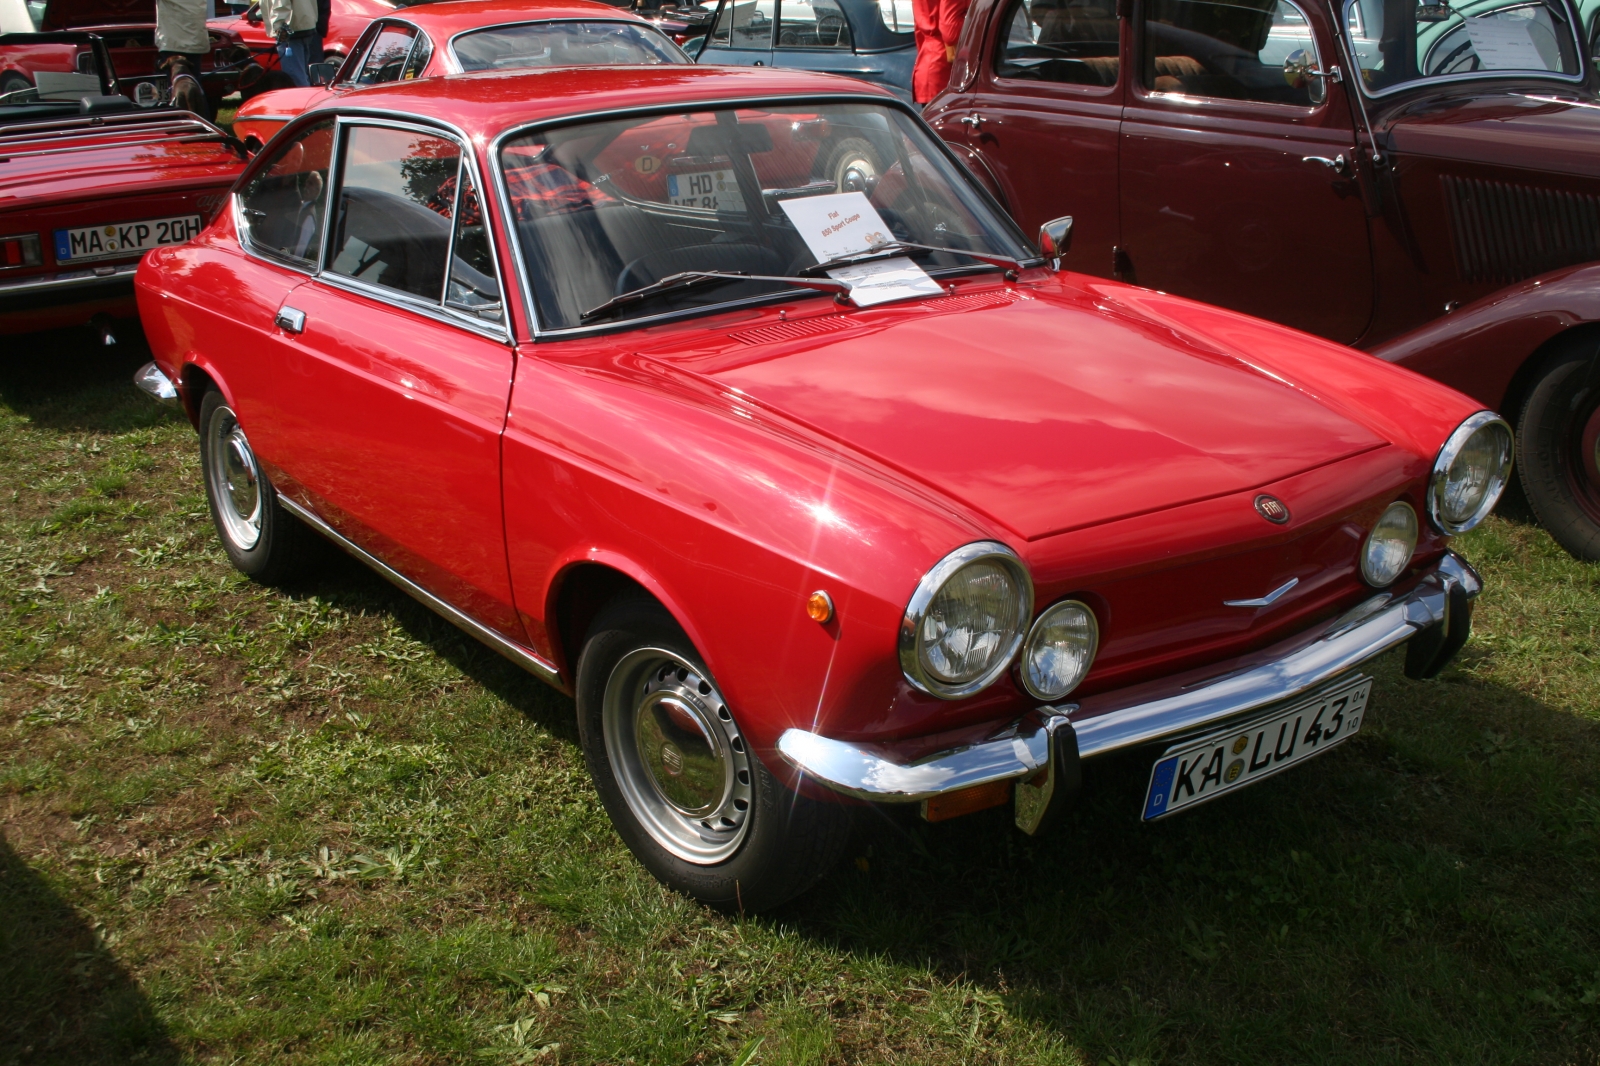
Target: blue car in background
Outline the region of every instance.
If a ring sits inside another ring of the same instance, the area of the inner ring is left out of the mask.
[[[849,75],[886,86],[909,101],[915,57],[911,0],[720,0],[709,33],[685,47],[702,64],[784,67]]]

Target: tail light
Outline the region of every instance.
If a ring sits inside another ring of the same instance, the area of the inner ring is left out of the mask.
[[[4,237],[0,237],[0,270],[36,267],[42,264],[40,240],[38,234],[23,234]]]

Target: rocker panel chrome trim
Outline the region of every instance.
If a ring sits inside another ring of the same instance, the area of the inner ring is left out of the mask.
[[[450,622],[548,683],[559,687],[561,679],[557,668],[532,651],[498,634],[404,576],[378,558],[335,531],[309,509],[279,494],[276,499],[287,510],[420,602]]]

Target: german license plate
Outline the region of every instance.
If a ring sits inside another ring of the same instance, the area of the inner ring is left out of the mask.
[[[1154,820],[1243,788],[1334,747],[1359,731],[1372,685],[1371,678],[1360,677],[1264,719],[1170,749],[1153,767],[1142,819]]]
[[[199,214],[168,218],[58,230],[54,231],[56,259],[58,263],[79,262],[132,256],[154,247],[183,243],[197,234],[202,226]]]
[[[718,169],[709,171],[671,174],[667,176],[669,202],[676,206],[696,207],[711,210],[743,210],[743,201],[734,172],[730,169]]]

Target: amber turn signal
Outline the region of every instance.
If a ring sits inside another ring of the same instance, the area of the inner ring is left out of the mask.
[[[930,823],[946,820],[1007,803],[1011,800],[1013,781],[1002,780],[955,791],[922,801],[921,812],[924,819]]]
[[[832,599],[826,591],[818,590],[809,595],[806,604],[806,611],[809,618],[820,624],[826,624],[834,618],[834,607]]]

